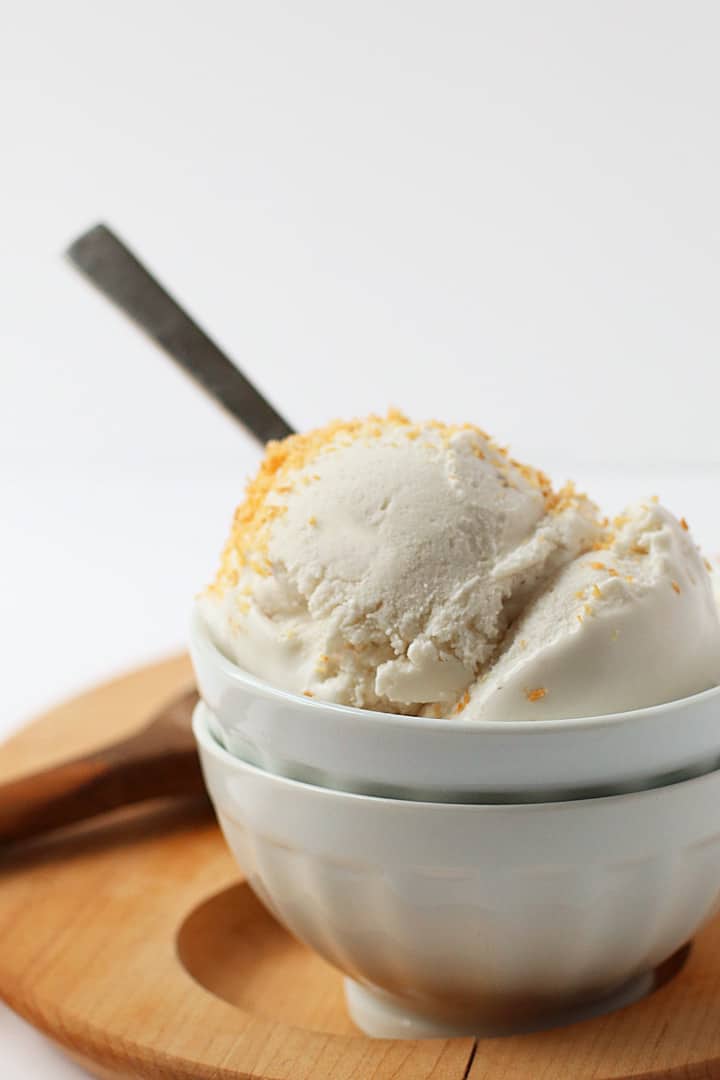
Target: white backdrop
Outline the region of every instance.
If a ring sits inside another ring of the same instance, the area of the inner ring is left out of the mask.
[[[8,730],[48,702],[98,677],[182,645],[189,599],[212,571],[231,513],[258,452],[251,441],[63,263],[58,253],[77,233],[101,218],[116,227],[298,427],[396,404],[415,416],[477,421],[533,463],[576,478],[613,509],[634,494],[656,492],[687,517],[706,546],[720,548],[718,403],[720,387],[720,145],[720,7],[711,0],[506,3],[236,0],[126,0],[121,4],[0,0],[0,358],[0,454],[4,693],[0,729]],[[8,1014],[0,1014],[4,1080],[28,1076],[32,1066],[48,1077],[78,1076]]]

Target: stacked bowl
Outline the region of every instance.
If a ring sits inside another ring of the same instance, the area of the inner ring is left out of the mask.
[[[202,700],[195,713],[194,726],[207,785],[226,839],[257,895],[289,930],[345,973],[348,1006],[355,1023],[368,1034],[392,1038],[521,1032],[585,1017],[630,1002],[651,988],[654,969],[690,940],[720,902],[720,687],[671,703],[615,715],[535,722],[467,722],[383,714],[335,705],[277,690],[244,672],[218,650],[198,611],[192,622],[191,651]]]

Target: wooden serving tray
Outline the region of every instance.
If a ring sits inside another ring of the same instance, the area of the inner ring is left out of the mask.
[[[699,936],[690,953],[667,965],[652,996],[614,1014],[553,1031],[516,1037],[405,1042],[368,1039],[352,1026],[345,1012],[340,975],[288,935],[267,913],[244,882],[208,812],[197,804],[165,804],[118,814],[0,858],[0,995],[10,1006],[52,1038],[93,1075],[104,1078],[315,1080],[646,1080],[697,1080],[720,1076],[720,919]],[[141,670],[91,691],[44,716],[0,748],[0,780],[10,779],[75,754],[95,749],[134,729],[193,682],[188,661],[182,657]]]

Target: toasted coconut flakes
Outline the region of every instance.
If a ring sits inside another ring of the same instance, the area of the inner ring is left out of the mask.
[[[465,708],[469,702],[470,698],[470,692],[468,688],[464,694],[457,704],[454,711],[457,714],[461,713]]]
[[[547,514],[560,514],[571,508],[584,509],[584,499],[570,482],[555,492],[547,475],[510,457],[507,448],[500,447],[481,429],[471,424],[443,424],[438,420],[416,425],[396,409],[391,409],[385,417],[374,415],[349,421],[335,421],[322,428],[268,443],[264,459],[257,473],[247,486],[245,500],[236,510],[230,535],[226,544],[217,576],[207,591],[220,595],[237,586],[241,570],[246,566],[265,578],[273,571],[268,559],[270,538],[276,519],[287,512],[286,500],[297,484],[306,485],[321,478],[319,473],[309,471],[317,459],[359,441],[368,444],[384,436],[401,443],[421,437],[429,431],[446,446],[458,435],[469,432],[475,437],[471,450],[481,459],[489,458],[495,468],[503,467],[509,474],[508,485],[514,487],[512,471],[518,474],[543,497]],[[611,536],[600,547],[605,548],[613,541]],[[307,523],[315,525],[311,517]]]

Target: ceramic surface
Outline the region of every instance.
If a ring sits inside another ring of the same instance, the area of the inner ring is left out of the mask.
[[[365,989],[376,1004],[375,1035],[378,1010],[387,1026],[379,1033],[401,1035],[427,1028],[437,1033],[519,1031],[555,1022],[562,1013],[586,1010],[633,985],[690,939],[717,907],[720,894],[720,772],[653,790],[590,800],[514,805],[472,805],[376,798],[314,787],[264,772],[224,750],[211,735],[206,706],[199,704],[193,723],[208,787],[226,839],[258,896],[287,928]],[[356,1019],[370,1014],[366,993]]]
[[[218,719],[224,745],[239,757],[268,771],[314,785],[359,793],[447,802],[533,802],[637,790],[695,776],[714,769],[720,760],[720,687],[668,704],[602,717],[532,722],[482,722],[398,716],[330,704],[277,690],[241,670],[217,649],[197,611],[192,620],[190,648],[201,695]]]

